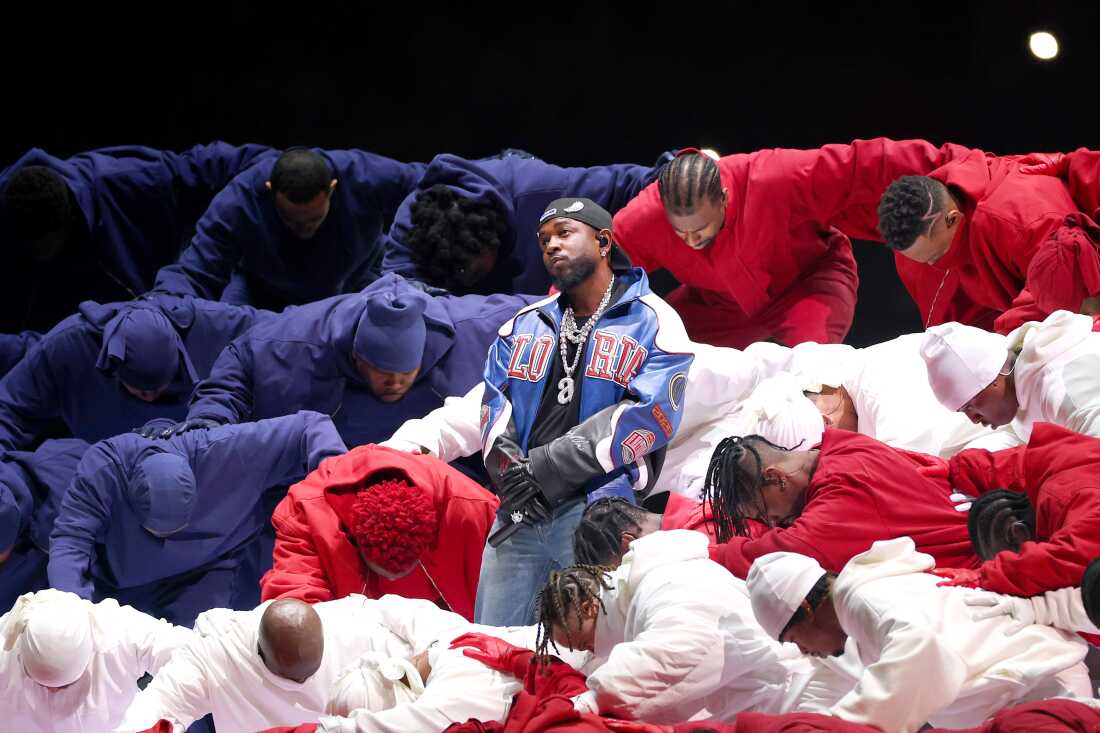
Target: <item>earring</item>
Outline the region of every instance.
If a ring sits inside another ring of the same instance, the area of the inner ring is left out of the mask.
[[[601,257],[606,257],[607,253],[605,250],[603,251],[601,251]]]

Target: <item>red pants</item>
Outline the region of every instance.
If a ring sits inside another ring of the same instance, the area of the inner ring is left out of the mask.
[[[857,268],[850,242],[838,236],[816,268],[768,305],[764,310],[751,316],[746,315],[735,302],[716,292],[681,286],[666,296],[666,300],[680,315],[690,338],[695,341],[720,346],[742,349],[757,341],[773,341],[790,347],[803,342],[842,343],[852,323],[857,296],[858,280]]]
[[[1094,733],[1100,725],[1100,711],[1083,704],[1066,699],[1053,699],[1018,705],[998,712],[980,727],[964,730],[955,730],[950,733]],[[945,729],[931,729],[925,733],[948,733]]]

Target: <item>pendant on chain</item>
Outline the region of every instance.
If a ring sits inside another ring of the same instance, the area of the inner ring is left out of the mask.
[[[560,404],[564,405],[571,402],[574,392],[574,380],[569,376],[567,376],[558,381],[559,394],[558,392],[557,399]]]

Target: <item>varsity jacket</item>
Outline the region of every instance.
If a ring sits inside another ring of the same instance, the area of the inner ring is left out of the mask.
[[[582,494],[622,493],[623,484],[640,496],[652,486],[660,470],[661,452],[680,424],[689,369],[694,356],[680,318],[668,304],[650,290],[647,277],[616,246],[612,254],[612,267],[628,286],[623,295],[604,312],[590,334],[574,377],[579,387],[579,423],[547,444],[528,450],[528,444],[544,390],[558,387],[545,384],[552,372],[550,360],[560,358],[558,340],[563,312],[556,295],[525,307],[499,329],[499,336],[489,350],[480,420],[483,459],[492,482],[497,486],[504,472],[524,456],[553,509]]]

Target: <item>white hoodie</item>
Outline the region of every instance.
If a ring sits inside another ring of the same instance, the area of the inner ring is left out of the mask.
[[[374,651],[403,658],[421,652],[438,639],[466,630],[471,625],[459,615],[443,611],[429,601],[404,599],[390,594],[376,601],[355,594],[341,599],[313,605],[323,623],[324,649],[320,669],[301,684],[271,674],[257,654],[259,623],[268,602],[251,611],[218,611],[195,622],[201,633],[190,643],[178,650],[147,687],[135,697],[116,733],[134,733],[151,727],[161,718],[172,722],[174,733],[183,733],[187,726],[207,713],[212,713],[218,733],[251,733],[273,727],[315,721],[322,715],[339,674],[366,652]]]
[[[656,532],[634,541],[619,568],[607,575],[613,588],[600,595],[606,612],[598,617],[595,635],[595,669],[588,676],[589,691],[574,701],[578,709],[659,723],[686,720],[697,716],[727,719],[744,710],[773,713],[794,709],[794,679],[801,673],[809,674],[809,666],[793,645],[781,645],[769,637],[754,619],[745,583],[709,559],[705,534],[686,530]]]
[[[1093,332],[1093,319],[1089,316],[1057,310],[1041,322],[1029,322],[1008,334],[1008,348],[1019,353],[1014,369],[1015,388],[1020,408],[1011,426],[1024,442],[1030,439],[1032,426],[1037,422],[1052,422],[1083,434],[1100,437],[1100,333]]]
[[[830,713],[849,721],[877,726],[890,733],[916,731],[926,722],[950,728],[975,726],[1000,709],[1025,701],[1062,695],[1091,697],[1087,672],[1081,662],[1088,648],[1083,641],[1052,628],[1032,625],[1009,637],[1003,631],[1013,620],[1005,615],[977,622],[971,619],[972,608],[965,604],[966,589],[936,586],[940,579],[926,572],[935,566],[932,556],[917,552],[910,537],[876,542],[871,549],[849,560],[834,584],[833,597],[840,625],[856,642],[865,668],[857,686],[834,706]]]
[[[83,600],[77,602],[85,607],[89,615],[93,652],[89,666],[77,681],[62,689],[47,689],[27,677],[19,658],[18,647],[0,653],[0,711],[3,721],[3,729],[23,733],[101,733],[116,726],[138,691],[137,682],[146,672],[156,674],[169,660],[173,652],[193,639],[191,630],[151,617],[128,606],[121,606],[112,598],[97,603]],[[48,603],[52,598],[68,594],[48,588],[35,594],[36,601]],[[4,629],[11,618],[10,613],[0,618],[0,629]]]

